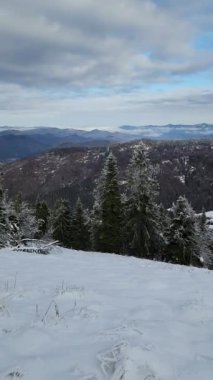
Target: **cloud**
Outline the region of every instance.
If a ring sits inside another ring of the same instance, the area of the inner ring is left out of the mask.
[[[106,2],[98,0],[82,0],[74,1],[62,0],[58,2],[36,0],[34,3],[24,0],[18,0],[14,2],[1,2],[0,27],[1,32],[0,51],[2,59],[0,63],[0,77],[2,81],[34,86],[58,85],[78,87],[103,86],[124,86],[128,84],[146,80],[150,82],[161,80],[172,72],[175,60],[176,70],[183,73],[185,67],[190,65],[195,56],[191,43],[194,33],[192,25],[183,18],[178,17],[172,10],[168,11],[150,1],[126,0],[110,0]]]
[[[121,117],[121,109],[125,117],[130,119],[127,110],[131,113],[139,106],[146,107],[162,106],[166,103],[177,107],[178,98],[172,99],[172,94],[163,93],[164,101],[160,93],[153,91],[153,85],[162,84],[176,85],[192,75],[205,72],[208,79],[212,77],[213,55],[211,49],[203,49],[201,55],[194,42],[208,33],[211,19],[211,2],[207,0],[200,1],[146,0],[59,0],[37,0],[33,2],[28,0],[5,1],[0,0],[0,84],[3,92],[0,98],[0,110],[3,120],[20,120],[29,123],[36,122],[51,123],[55,120],[56,123],[68,124],[71,120],[68,110],[74,115],[72,123],[83,124],[100,124],[101,114],[97,108],[103,111],[106,116],[107,123],[127,123]],[[209,97],[201,94],[199,98],[197,93],[197,105],[208,105]],[[188,97],[183,94],[180,101],[186,105],[194,104],[195,97],[191,103]],[[140,89],[138,96],[136,89]],[[136,111],[138,118],[140,112]],[[81,112],[83,107],[85,114]]]
[[[3,84],[0,88],[0,102],[1,124],[22,125],[26,125],[27,119],[27,126],[46,125],[52,126],[85,128],[90,127],[116,128],[120,125],[126,124],[147,125],[151,124],[158,125],[162,125],[172,123],[183,123],[188,124],[207,122],[212,123],[212,108],[213,92],[211,88],[194,88],[159,90],[154,93],[147,93],[147,91],[134,91],[125,93],[107,94],[97,94],[74,97],[66,97],[50,95],[39,90],[34,90],[24,89],[20,86],[16,85],[7,86]]]

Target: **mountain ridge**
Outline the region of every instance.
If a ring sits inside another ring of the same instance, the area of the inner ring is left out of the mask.
[[[67,147],[95,147],[108,146],[115,143],[123,143],[140,139],[163,140],[168,140],[213,139],[213,124],[202,123],[193,125],[171,124],[160,126],[139,126],[123,125],[113,132],[101,129],[84,130],[82,129],[49,127],[40,127],[28,129],[2,126],[0,128],[0,160],[4,161],[9,160],[15,160],[21,158],[29,157],[33,155],[45,152],[54,148]]]
[[[22,192],[24,199],[31,201],[45,200],[52,206],[58,198],[64,198],[70,201],[73,207],[79,195],[86,207],[91,207],[93,203],[93,192],[109,151],[108,147],[78,147],[55,149],[45,153],[6,164],[1,167],[1,181],[4,188],[8,190],[8,195],[13,197],[18,192]],[[203,206],[207,210],[213,210],[213,201],[212,197],[213,189],[213,140],[203,140],[163,142],[146,140],[150,159],[154,167],[159,184],[159,202],[163,203],[165,207],[169,208],[179,195],[186,195],[196,211],[201,211]],[[135,146],[141,142],[131,142],[111,145],[110,149],[118,160],[121,188],[123,192],[126,185],[126,170]]]

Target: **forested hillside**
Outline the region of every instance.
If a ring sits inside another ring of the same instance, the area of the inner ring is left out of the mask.
[[[17,193],[13,198],[8,196],[7,189],[0,189],[0,247],[17,246],[24,243],[26,239],[43,239],[48,240],[52,238],[65,247],[80,250],[89,250],[128,255],[186,265],[203,266],[211,269],[213,265],[213,237],[204,207],[201,214],[197,216],[185,194],[177,196],[171,207],[167,209],[159,202],[160,186],[158,179],[161,165],[152,163],[150,159],[150,147],[143,143],[137,143],[132,147],[132,153],[125,171],[119,172],[115,152],[102,152],[105,157],[104,164],[94,186],[92,207],[88,209],[82,204],[80,193],[76,192],[77,200],[73,207],[59,192],[54,204],[50,207],[43,201],[32,202],[28,203],[23,198],[21,193]],[[127,159],[124,147],[120,151],[120,158]],[[128,154],[131,150],[126,147]],[[153,156],[156,151],[152,151]]]
[[[93,192],[98,178],[103,167],[106,156],[111,149],[118,161],[120,183],[125,190],[126,182],[126,171],[133,149],[138,143],[130,143],[113,145],[109,148],[102,147],[96,148],[74,148],[55,150],[45,154],[14,162],[3,166],[1,170],[1,178],[3,187],[8,190],[8,196],[14,196],[17,192],[21,192],[24,199],[32,201],[41,200],[45,200],[51,207],[59,197],[70,201],[71,205],[75,204],[78,196],[80,196],[83,203],[86,207],[91,207],[94,201]],[[213,199],[212,195],[213,191],[213,140],[201,140],[199,141],[186,141],[160,142],[146,141],[148,153],[155,170],[159,184],[159,201],[167,208],[171,207],[172,203],[177,199],[179,195],[186,195],[195,210],[201,212],[203,207],[207,210],[213,210]]]

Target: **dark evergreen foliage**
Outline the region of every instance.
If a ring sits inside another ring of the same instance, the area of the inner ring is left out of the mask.
[[[90,240],[89,227],[89,223],[88,219],[85,214],[81,201],[78,198],[75,209],[73,213],[71,226],[72,230],[72,248],[78,250],[86,250],[90,249]]]
[[[0,189],[0,248],[5,246],[6,242],[6,236],[8,228],[6,215],[5,198],[4,190]]]
[[[100,181],[93,214],[93,236],[94,248],[103,252],[118,253],[122,253],[122,231],[123,223],[122,210],[121,197],[119,187],[117,165],[115,157],[110,153],[105,164]]]
[[[199,216],[198,221],[199,242],[199,244],[200,260],[204,267],[212,268],[213,264],[213,231],[209,229],[209,228],[205,211],[203,208],[202,214]]]
[[[15,198],[13,204],[15,213],[18,214],[21,212],[21,208],[23,200],[22,199],[22,194],[20,193],[18,193]]]
[[[52,233],[52,237],[56,240],[57,240],[65,247],[70,248],[72,244],[72,239],[71,218],[71,213],[69,205],[67,201],[63,200],[59,200],[56,204],[53,218]]]
[[[48,223],[50,214],[49,211],[47,204],[44,202],[38,202],[36,205],[35,213],[37,222],[38,224],[38,232],[35,237],[37,238],[41,238],[42,237],[47,233],[48,229]]]
[[[0,189],[0,225],[3,226],[4,226],[6,219],[6,214],[4,200],[4,193],[2,189]]]

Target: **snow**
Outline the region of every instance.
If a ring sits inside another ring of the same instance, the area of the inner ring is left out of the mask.
[[[213,211],[209,211],[205,212],[205,213],[207,220],[209,229],[213,229]],[[196,215],[201,216],[202,216],[202,213]]]
[[[16,252],[6,249],[0,250],[0,379],[55,380],[178,380],[211,380],[213,376],[213,299],[212,294],[213,272],[208,270],[160,263],[128,257],[97,253],[80,252],[57,248],[48,256]]]
[[[212,218],[213,220],[213,211],[206,211],[205,214],[207,218],[211,220]],[[200,213],[196,215],[201,216],[202,216],[202,213]]]
[[[178,176],[179,179],[181,183],[185,184],[185,175],[181,175],[183,176]]]
[[[206,217],[210,219],[213,219],[213,211],[207,211],[206,213]]]

